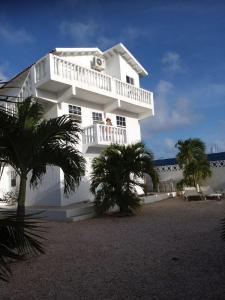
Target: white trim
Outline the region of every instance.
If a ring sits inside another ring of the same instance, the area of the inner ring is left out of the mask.
[[[139,75],[143,76],[147,76],[148,74],[148,72],[146,70],[136,59],[125,46],[121,43],[119,43],[111,48],[105,51],[104,51],[103,55],[107,58],[107,56],[112,56],[116,53],[118,53],[126,60],[128,64],[130,64]]]
[[[98,48],[56,48],[52,50],[52,53],[59,55],[69,55],[73,56],[80,55],[93,55],[102,56],[103,54],[103,52]]]

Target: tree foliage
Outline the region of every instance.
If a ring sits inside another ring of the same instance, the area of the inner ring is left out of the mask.
[[[138,186],[143,188],[143,183],[141,179],[145,173],[151,175],[154,185],[156,185],[158,181],[158,176],[154,168],[153,161],[153,156],[152,152],[145,149],[143,143],[132,144],[127,146],[123,145],[114,144],[106,148],[100,155],[100,156],[94,159],[92,165],[93,170],[91,178],[91,191],[95,196],[95,203],[96,211],[101,214],[105,212],[116,205],[118,205],[122,213],[131,211],[140,206],[140,199],[135,192],[135,188]]]
[[[18,220],[15,215],[16,214],[3,212],[2,211],[0,219],[0,280],[8,281],[11,274],[10,262],[17,260],[23,260],[27,254],[36,255],[44,253],[43,244],[43,237],[40,235],[43,231],[43,227],[40,226],[41,220],[37,218],[34,214],[26,215],[23,220]]]
[[[67,193],[74,191],[85,171],[85,161],[76,147],[78,143],[81,131],[77,123],[68,116],[65,115],[47,120],[44,120],[44,113],[43,106],[38,103],[36,99],[29,98],[24,101],[16,105],[16,114],[12,115],[4,110],[0,110],[0,160],[12,166],[20,176],[20,183],[17,215],[24,215],[24,205],[26,194],[26,187],[28,172],[31,174],[30,184],[36,186],[40,181],[47,170],[47,166],[56,166],[61,168],[64,173],[64,192]]]
[[[197,186],[197,184],[201,184],[202,181],[211,175],[210,164],[207,158],[205,151],[205,144],[201,140],[196,138],[192,139],[191,138],[186,140],[178,140],[175,146],[178,150],[178,153],[176,157],[179,165],[183,171],[183,180],[178,184],[180,185]]]

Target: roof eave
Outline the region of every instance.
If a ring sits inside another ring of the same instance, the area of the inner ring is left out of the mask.
[[[95,47],[96,48],[56,48],[51,51],[51,53],[69,54],[84,53],[89,53],[103,55],[103,53],[99,48]]]
[[[133,64],[132,64],[128,62],[137,72],[140,76],[144,76],[143,77],[148,75],[148,73],[147,71],[138,61],[130,52],[122,43],[120,43],[110,48],[103,52],[103,55],[107,55],[107,53],[112,53],[116,51],[119,53],[119,50],[123,50],[128,56],[130,58],[128,59],[133,61]]]

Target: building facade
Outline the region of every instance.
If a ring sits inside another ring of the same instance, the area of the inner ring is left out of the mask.
[[[153,93],[140,87],[140,78],[149,74],[122,43],[121,43],[103,52],[97,48],[56,48],[12,79],[2,90],[7,95],[16,97],[21,101],[29,96],[37,97],[39,102],[45,107],[45,118],[48,119],[66,114],[70,115],[79,123],[83,131],[78,147],[87,161],[86,174],[83,178],[77,191],[67,196],[63,194],[63,172],[60,168],[49,167],[47,172],[38,188],[32,189],[28,188],[26,205],[33,205],[62,206],[77,202],[91,200],[92,196],[89,191],[89,184],[92,160],[100,153],[103,148],[112,143],[127,144],[135,143],[141,140],[140,126],[139,121],[144,118],[154,114]],[[8,165],[4,170],[0,183],[0,197],[9,190],[15,190],[18,186],[18,178],[13,170]],[[5,103],[7,109],[13,109],[13,104]],[[19,86],[18,90],[10,88],[10,86]]]

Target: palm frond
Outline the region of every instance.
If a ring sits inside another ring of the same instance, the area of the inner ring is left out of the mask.
[[[115,144],[111,145],[104,150],[102,152],[99,157],[95,158],[92,163],[91,186],[90,190],[95,196],[95,205],[97,213],[106,211],[111,207],[118,205],[121,211],[133,210],[139,206],[140,202],[140,198],[135,195],[135,190],[138,186],[142,188],[145,186],[140,180],[144,175],[146,173],[153,177],[155,184],[158,180],[158,176],[154,168],[153,159],[153,153],[149,150],[146,151],[143,143],[137,143],[129,146]]]
[[[45,147],[43,149],[36,157],[34,155],[34,161],[33,165],[31,181],[30,180],[31,185],[37,185],[41,178],[46,172],[46,166],[55,166],[59,167],[63,170],[64,174],[64,192],[69,193],[70,191],[74,191],[76,187],[80,182],[81,178],[85,173],[85,160],[80,153],[74,146],[67,144],[62,145],[60,142],[55,143]]]
[[[224,217],[221,221],[221,237],[225,242],[225,219]]]
[[[13,260],[23,260],[26,254],[38,255],[39,254],[44,253],[43,244],[44,238],[40,235],[44,232],[42,224],[41,219],[37,218],[36,214],[30,214],[25,216],[23,220],[19,220],[14,214],[10,213],[4,212],[0,219],[0,280],[8,281],[11,271],[9,263]]]

